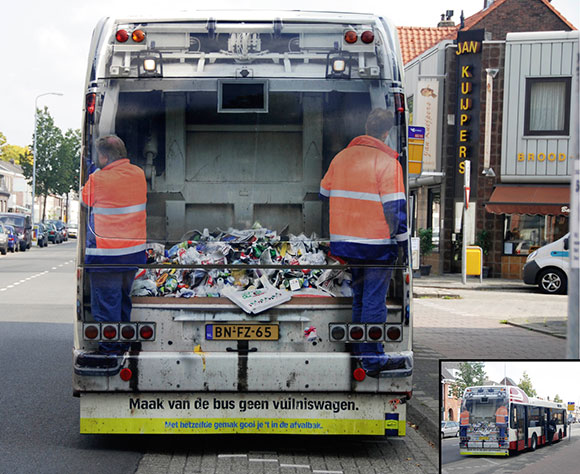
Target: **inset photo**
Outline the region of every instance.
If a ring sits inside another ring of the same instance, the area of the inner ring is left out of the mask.
[[[443,361],[439,362],[441,388],[440,397],[441,435],[440,450],[441,472],[450,474],[458,472],[480,473],[511,472],[539,473],[548,472],[577,472],[580,446],[580,361],[553,360],[549,361]]]

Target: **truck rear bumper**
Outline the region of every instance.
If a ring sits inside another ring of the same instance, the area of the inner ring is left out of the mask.
[[[80,408],[80,433],[91,434],[223,434],[229,433],[248,434],[305,434],[376,435],[404,436],[406,427],[406,398],[395,395],[294,392],[286,393],[178,393],[155,392],[151,393],[81,393]]]
[[[357,359],[347,353],[306,353],[302,352],[288,353],[265,353],[183,352],[151,352],[129,353],[117,358],[118,363],[103,367],[84,367],[79,364],[79,356],[85,352],[76,350],[74,354],[73,388],[78,391],[112,391],[153,392],[157,391],[196,392],[259,392],[263,391],[278,392],[306,391],[311,392],[364,392],[403,393],[412,391],[413,352],[409,350],[392,354],[404,357],[406,362],[405,368],[381,373],[376,377],[366,377],[361,381],[356,381],[352,374],[358,367]]]

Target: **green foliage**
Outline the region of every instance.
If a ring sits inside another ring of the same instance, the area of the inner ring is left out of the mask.
[[[533,387],[532,384],[531,380],[528,374],[524,371],[520,380],[518,387],[522,389],[529,397],[534,397],[538,394],[537,393]]]
[[[560,396],[558,395],[560,394],[556,394],[553,401],[557,403],[562,403],[562,400]]]
[[[463,395],[465,388],[472,386],[484,385],[487,375],[485,371],[483,362],[462,362],[459,367],[460,371],[455,382],[450,385],[451,391],[454,397],[460,399]]]
[[[476,235],[475,245],[481,247],[484,255],[488,255],[491,248],[491,239],[490,232],[486,230],[480,230]]]
[[[65,194],[72,190],[78,189],[80,154],[81,139],[79,130],[69,130],[64,134],[55,124],[46,106],[43,110],[38,110],[37,132],[36,141],[36,185],[35,194],[46,198],[47,194]],[[33,162],[21,159],[21,165],[25,176],[31,185],[33,181]]]
[[[435,247],[432,242],[432,228],[423,229],[425,228],[419,228],[418,233],[420,240],[420,249],[421,255],[425,256],[430,255]]]

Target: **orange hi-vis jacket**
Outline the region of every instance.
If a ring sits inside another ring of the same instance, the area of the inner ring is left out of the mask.
[[[332,253],[342,257],[366,260],[391,260],[396,258],[398,253],[398,244],[406,244],[407,239],[406,206],[405,191],[402,168],[397,159],[398,155],[384,143],[373,137],[364,135],[353,139],[349,145],[335,156],[321,183],[320,190],[321,196],[330,200],[330,233]]]
[[[496,424],[506,424],[507,422],[508,411],[506,406],[500,406],[496,411]]]
[[[121,159],[113,162],[91,174],[82,190],[82,202],[89,207],[89,223],[87,231],[87,247],[85,253],[85,262],[103,264],[146,263],[146,211],[147,189],[145,176],[142,169],[130,163],[129,159]]]
[[[467,411],[463,411],[460,415],[460,425],[462,426],[469,425],[469,412]]]

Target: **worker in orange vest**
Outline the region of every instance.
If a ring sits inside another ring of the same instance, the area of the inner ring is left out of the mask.
[[[499,437],[503,439],[506,435],[506,430],[508,422],[508,411],[506,405],[501,405],[496,411],[495,418],[496,416],[496,426],[499,431]]]
[[[100,322],[129,322],[132,307],[130,295],[131,288],[137,269],[136,265],[146,263],[146,212],[147,186],[144,171],[129,161],[124,143],[118,136],[110,135],[98,139],[96,143],[97,163],[100,169],[91,174],[82,190],[82,201],[88,208],[87,242],[85,256],[85,264],[110,264],[110,267],[88,268],[87,271],[91,286],[91,306],[93,318]],[[129,343],[107,342],[99,344],[99,352],[107,354],[119,354],[129,349]]]
[[[460,415],[460,425],[463,426],[469,425],[469,412],[466,410],[464,410]]]
[[[385,302],[392,271],[387,265],[392,265],[396,262],[400,247],[407,252],[407,220],[405,191],[402,168],[398,160],[398,154],[384,143],[394,123],[393,114],[385,109],[375,109],[370,112],[365,125],[366,134],[353,139],[348,146],[334,157],[320,185],[320,197],[329,200],[331,253],[344,259],[351,265],[353,300],[353,323],[386,323],[387,308]],[[385,354],[382,343],[353,343],[353,353],[360,358],[362,366],[369,376],[377,376],[381,371],[402,368],[405,359],[391,358]],[[382,266],[368,266],[376,263]]]

